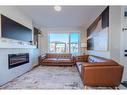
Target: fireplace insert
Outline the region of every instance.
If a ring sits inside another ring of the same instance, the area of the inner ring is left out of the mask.
[[[24,64],[29,63],[29,53],[20,53],[16,54],[8,54],[8,59],[9,69],[19,66]]]

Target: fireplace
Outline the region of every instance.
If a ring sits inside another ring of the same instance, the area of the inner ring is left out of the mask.
[[[8,59],[9,69],[19,66],[24,64],[29,63],[29,53],[20,53],[16,54],[8,54]]]

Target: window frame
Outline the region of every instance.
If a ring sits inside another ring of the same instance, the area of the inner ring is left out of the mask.
[[[73,33],[78,33],[79,34],[78,41],[78,53],[71,53],[73,54],[75,55],[80,54],[80,44],[81,36],[81,32],[79,31],[49,31],[48,34],[48,52],[51,53],[50,50],[50,35],[51,33],[56,34],[65,34],[63,33],[69,34],[69,54],[70,52],[71,54],[70,45],[71,47],[70,42],[71,42],[70,39],[70,34]],[[65,52],[65,54],[66,54],[66,53]]]

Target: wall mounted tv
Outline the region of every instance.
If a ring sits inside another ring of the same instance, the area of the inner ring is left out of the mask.
[[[95,39],[91,38],[87,40],[87,50],[94,50],[94,40]]]
[[[5,16],[1,15],[1,36],[4,38],[15,39],[16,40],[25,41],[29,42],[27,41],[32,41],[32,30],[28,28],[23,25],[22,25],[11,19]]]

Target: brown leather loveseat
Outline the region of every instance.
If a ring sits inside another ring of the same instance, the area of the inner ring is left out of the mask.
[[[73,58],[72,54],[65,54],[51,53],[47,53],[44,55],[39,56],[39,63],[42,65],[74,65],[75,63],[74,56]]]
[[[84,56],[80,56],[76,61],[77,61],[76,64],[81,75],[81,78],[85,86],[85,87],[90,86],[95,86],[106,87],[110,87],[114,88],[119,86],[121,82],[123,72],[123,68],[125,68],[116,62],[115,61],[103,58],[91,55],[82,55]]]

